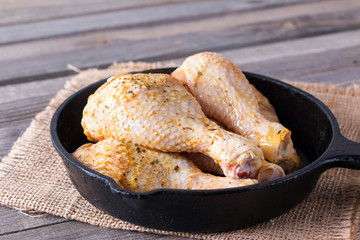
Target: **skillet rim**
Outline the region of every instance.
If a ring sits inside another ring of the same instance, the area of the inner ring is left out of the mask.
[[[259,74],[245,71],[242,72],[247,76],[245,77],[253,77],[265,81],[269,81],[282,87],[292,90],[313,102],[318,106],[325,115],[331,124],[332,135],[328,137],[331,138],[326,148],[320,156],[311,163],[296,171],[278,179],[247,186],[239,187],[208,190],[195,190],[173,189],[157,189],[143,193],[121,189],[112,178],[103,175],[85,166],[78,161],[65,149],[60,140],[57,133],[58,120],[63,110],[73,98],[85,91],[99,84],[103,84],[107,79],[103,79],[89,85],[75,92],[60,104],[53,115],[50,124],[50,133],[52,142],[54,147],[62,159],[84,173],[103,181],[109,188],[112,194],[116,195],[120,194],[123,196],[130,197],[138,199],[150,197],[154,195],[182,195],[191,197],[192,196],[203,196],[227,194],[237,194],[241,192],[253,191],[253,190],[269,188],[275,185],[284,183],[301,175],[315,171],[318,167],[322,165],[322,157],[327,151],[332,144],[336,135],[340,134],[339,126],[335,117],[328,107],[321,101],[312,95],[294,86],[279,80]],[[170,68],[161,68],[130,72],[131,73],[143,73],[172,71],[176,69],[176,67]]]

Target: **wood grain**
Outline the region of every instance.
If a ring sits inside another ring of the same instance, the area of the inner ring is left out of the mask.
[[[165,5],[188,1],[190,0],[154,0],[150,1],[142,0],[122,1],[110,0],[85,0],[78,1],[64,0],[60,1],[42,1],[37,5],[36,3],[24,8],[24,2],[18,7],[14,6],[9,8],[10,3],[1,3],[0,8],[0,26],[25,24],[43,21],[65,18],[77,17],[89,14],[94,14],[139,8],[143,8],[151,6],[156,6]]]
[[[71,79],[69,77],[63,77],[59,78],[53,78],[48,80],[40,81],[35,81],[30,83],[26,83],[19,85],[8,85],[0,88],[0,96],[2,96],[0,99],[0,104],[2,104],[29,98],[34,97],[49,96],[53,96],[61,88],[62,88],[66,81]]]
[[[315,53],[310,55],[306,55],[286,57],[269,61],[260,62],[249,64],[243,64],[240,66],[248,71],[252,71],[263,74],[282,79],[288,79],[292,81],[313,82],[336,85],[346,82],[352,82],[350,81],[360,80],[360,63],[358,62],[360,54],[360,45],[340,50],[335,50],[319,53]],[[344,87],[348,85],[343,85]]]
[[[40,56],[89,48],[96,48],[102,45],[109,44],[111,45],[123,42],[147,40],[152,39],[156,39],[173,36],[180,36],[187,34],[201,32],[214,32],[229,29],[234,29],[240,26],[278,20],[287,20],[283,25],[288,28],[297,27],[289,19],[297,17],[302,17],[328,14],[332,15],[337,12],[349,11],[355,8],[360,8],[360,2],[351,0],[347,4],[343,4],[338,1],[332,1],[311,3],[299,5],[284,6],[273,9],[266,9],[249,12],[235,13],[230,15],[220,16],[214,16],[210,18],[190,21],[188,22],[178,22],[156,25],[150,28],[146,27],[140,27],[132,29],[97,31],[79,35],[34,41],[16,44],[13,43],[9,46],[2,46],[0,49],[3,55],[0,55],[0,61],[20,59],[33,56]]]
[[[77,34],[92,31],[104,29],[114,28],[118,29],[141,26],[149,26],[155,23],[165,23],[171,21],[183,21],[187,19],[203,18],[215,15],[222,15],[226,13],[231,13],[241,11],[258,6],[270,6],[263,1],[246,2],[233,0],[228,1],[192,2],[187,2],[180,5],[152,6],[146,8],[130,9],[126,11],[118,11],[73,17],[70,22],[66,19],[57,19],[11,26],[6,26],[0,27],[0,44],[6,44],[23,41],[73,34]],[[274,0],[272,6],[285,1],[279,0]],[[300,0],[288,0],[285,2],[292,3],[297,2]]]
[[[34,229],[42,226],[46,226],[69,221],[65,219],[48,215],[40,217],[42,215],[34,215],[31,217],[28,213],[15,210],[0,206],[0,239],[2,238],[1,236],[6,234],[13,233],[30,229]]]
[[[25,224],[30,224],[30,226],[26,226],[22,231],[13,231],[6,234],[0,234],[0,239],[4,240],[9,239],[62,239],[75,239],[79,240],[84,239],[88,240],[93,239],[95,240],[100,239],[108,240],[117,239],[123,239],[127,240],[134,239],[141,239],[145,240],[156,239],[181,239],[177,237],[162,236],[154,234],[148,233],[133,232],[122,230],[118,230],[103,228],[79,222],[66,220],[50,216],[43,218],[29,220],[29,217],[23,219],[21,215],[13,215],[13,213],[9,213],[8,217],[12,217],[14,221],[18,220],[23,222]],[[7,212],[1,210],[0,213]],[[44,224],[41,227],[41,222]]]
[[[127,41],[114,44],[105,44],[94,47],[90,47],[83,49],[60,52],[56,54],[37,56],[33,56],[16,60],[4,61],[0,61],[0,68],[4,70],[0,76],[0,85],[4,85],[9,83],[30,81],[35,78],[44,78],[68,75],[70,72],[66,67],[69,63],[79,68],[96,67],[104,67],[115,61],[127,61],[131,60],[140,61],[153,61],[166,60],[178,57],[183,57],[197,52],[209,50],[218,51],[240,48],[266,43],[289,39],[302,38],[313,35],[328,33],[330,28],[339,31],[360,27],[360,16],[357,9],[338,13],[336,20],[332,14],[319,15],[305,18],[301,17],[270,22],[246,25],[215,32],[198,32],[147,40],[146,43],[142,40],[138,41]],[[19,69],[19,65],[24,67]],[[354,21],[350,19],[359,19]],[[332,21],[324,21],[332,19]]]
[[[360,33],[359,29],[354,31],[350,31],[339,33],[327,34],[319,36],[305,38],[260,45],[226,51],[222,51],[223,54],[239,65],[250,64],[254,64],[257,62],[271,62],[277,59],[302,56],[312,56],[313,54],[330,52],[348,48],[354,48],[356,49],[360,41]],[[315,66],[321,65],[323,61],[319,61]],[[183,59],[176,59],[175,62],[181,62]],[[274,69],[281,69],[280,65]]]
[[[23,132],[30,123],[31,119],[47,105],[49,101],[64,84],[69,78],[57,78],[44,81],[27,83],[16,85],[10,85],[0,88],[0,112],[0,158],[6,155],[14,142]]]

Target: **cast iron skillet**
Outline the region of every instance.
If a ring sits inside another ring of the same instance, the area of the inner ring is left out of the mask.
[[[239,188],[211,190],[171,190],[167,189],[157,190],[145,193],[138,193],[120,189],[113,180],[98,173],[82,165],[70,155],[75,149],[87,141],[80,123],[82,112],[88,98],[105,80],[93,84],[75,93],[59,106],[51,121],[50,132],[54,146],[62,158],[72,181],[82,196],[95,206],[115,217],[141,226],[165,230],[189,232],[209,232],[235,229],[263,222],[287,212],[301,202],[312,191],[318,180],[321,173],[332,167],[342,167],[360,169],[360,143],[352,142],[341,135],[336,119],[328,108],[319,100],[305,92],[287,84],[271,78],[252,73],[244,72],[249,81],[268,98],[275,107],[282,123],[292,131],[292,137],[296,148],[301,158],[302,164],[301,169],[295,172],[277,180]],[[145,73],[171,73],[175,68],[165,68],[145,71]]]

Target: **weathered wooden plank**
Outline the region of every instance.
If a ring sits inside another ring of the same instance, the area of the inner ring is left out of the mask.
[[[296,27],[290,18],[328,14],[335,18],[334,13],[352,10],[355,8],[360,8],[360,2],[351,0],[346,4],[336,1],[319,2],[281,7],[242,13],[238,13],[222,16],[214,16],[210,18],[197,20],[186,22],[178,22],[161,25],[157,25],[152,27],[139,27],[134,29],[112,30],[88,33],[72,36],[55,38],[1,46],[0,51],[4,54],[0,55],[0,61],[7,60],[21,59],[32,56],[39,56],[90,48],[95,48],[105,44],[117,44],[123,42],[157,39],[171,36],[202,32],[214,32],[226,29],[234,29],[242,25],[246,25],[270,21],[286,19],[288,21],[281,24],[288,28]]]
[[[34,84],[30,87],[28,83],[21,87],[17,86],[12,87],[18,89],[17,93],[23,93],[20,95],[14,95],[10,87],[0,88],[0,92],[3,93],[0,105],[0,134],[1,138],[0,143],[0,158],[6,155],[15,140],[21,135],[32,119],[36,114],[45,108],[51,98],[53,97],[57,90],[61,88],[57,82],[53,81],[53,85],[49,84]],[[6,101],[7,97],[10,101]]]
[[[355,68],[344,69],[333,71],[322,72],[315,74],[313,74],[309,76],[305,75],[293,78],[292,80],[297,81],[309,82],[318,83],[335,83],[336,85],[347,86],[355,83],[360,84],[360,65],[357,65],[359,66]]]
[[[21,136],[24,131],[28,126],[31,120],[32,119],[28,119],[21,121],[17,121],[16,126],[9,126],[2,128],[0,128],[0,133],[2,137],[0,139],[0,160],[9,153],[10,150],[15,141]]]
[[[30,123],[32,118],[39,112],[44,109],[52,95],[47,95],[49,96],[33,97],[29,98],[25,100],[20,100],[0,105],[1,110],[0,111],[0,159],[8,153],[11,147],[15,141],[23,132]]]
[[[64,5],[68,5],[73,3],[73,1],[69,0],[53,0],[49,1],[37,0],[27,1],[29,0],[19,0],[15,1],[11,0],[2,0],[0,4],[0,10],[17,9],[26,8],[30,9],[36,7],[52,6],[55,7]],[[98,0],[89,0],[89,2],[93,2]],[[78,0],[81,1],[83,0]]]
[[[1,104],[0,113],[1,118],[0,119],[0,128],[13,125],[15,120],[17,121],[19,120],[28,119],[33,117],[47,105],[49,100],[54,94],[49,94],[37,97],[31,97]],[[19,111],[19,106],[21,106],[21,111]]]
[[[357,55],[360,48],[360,31],[356,30],[342,33],[328,34],[319,36],[272,43],[230,50],[218,51],[243,69],[249,71],[261,72],[264,69],[268,69],[265,73],[278,75],[278,78],[291,78],[304,73],[296,71],[298,62],[309,58],[313,59],[318,54],[324,53],[322,57],[318,57],[307,66],[307,70],[310,75],[314,74],[314,70],[327,66],[324,61],[329,62],[335,65],[334,69],[341,68],[342,63],[347,66],[359,64],[360,60],[357,60]],[[287,75],[284,75],[284,71],[281,66],[294,65],[292,71],[286,71]],[[179,66],[184,60],[184,58],[176,58],[170,60]],[[338,59],[333,59],[338,54]],[[160,61],[164,63],[168,61]],[[292,73],[295,75],[288,75]]]
[[[79,240],[84,239],[88,240],[95,239],[93,240],[102,239],[106,240],[119,239],[123,240],[138,239],[142,239],[146,240],[155,239],[190,239],[188,238],[172,237],[159,235],[148,233],[133,232],[121,230],[117,230],[104,228],[96,226],[89,225],[84,223],[73,221],[69,221],[71,222],[66,222],[50,225],[44,228],[36,228],[4,235],[0,235],[0,239],[4,240],[9,239],[15,240],[16,239],[62,239],[75,239]]]
[[[239,64],[242,69],[247,71],[251,71],[282,79],[287,79],[293,81],[315,82],[336,85],[344,83],[343,87],[349,85],[351,81],[360,80],[360,41],[359,45],[341,50],[334,50],[323,52],[297,56],[291,56],[270,60],[272,61],[263,61]]]
[[[46,95],[48,96],[32,97],[16,101],[9,103],[1,104],[0,107],[0,143],[0,159],[6,155],[9,151],[14,142],[17,140],[28,126],[37,113],[44,109],[47,104],[49,100],[54,95]]]
[[[63,1],[69,1],[67,0],[56,0],[52,1],[34,0],[30,1],[26,0],[20,0],[16,1],[8,0],[2,0],[0,3],[0,10],[2,11],[10,9],[25,8],[29,8],[33,7],[50,5],[56,2],[57,3],[59,3]]]
[[[299,62],[304,62],[308,64],[305,67],[309,74],[313,74],[322,69],[336,69],[356,66],[359,62],[357,58],[360,50],[360,31],[349,31],[351,32],[332,34],[323,36],[307,38],[285,42],[268,44],[252,47],[231,50],[220,52],[239,65],[247,68],[247,70],[259,71],[262,69],[273,69],[275,74],[283,72],[285,68],[290,70],[282,77],[289,78],[295,77],[304,74],[304,72],[295,71]],[[0,88],[0,104],[34,97],[51,96],[57,92],[70,77],[59,78],[20,84],[4,86]],[[174,60],[179,64],[185,59],[183,58]],[[294,69],[289,69],[287,65],[294,66]]]
[[[4,86],[0,88],[0,104],[16,101],[23,99],[27,99],[32,97],[51,96],[55,95],[56,92],[63,87],[66,81],[70,79],[70,77],[60,77],[42,81],[35,81],[30,83],[26,83],[19,85],[12,85]]]
[[[68,220],[50,215],[44,215],[40,217],[35,217],[38,215],[33,215],[33,217],[29,217],[26,212],[22,212],[4,207],[5,206],[0,206],[0,237],[8,233],[13,232],[23,231],[27,229],[31,229],[51,224],[64,222],[68,221]]]
[[[213,32],[204,32],[192,33],[142,41],[125,42],[117,44],[106,44],[95,48],[91,47],[69,52],[61,52],[57,54],[31,57],[16,60],[4,61],[0,62],[0,67],[3,71],[0,77],[0,86],[14,82],[19,82],[30,81],[37,77],[47,78],[53,76],[63,76],[70,72],[65,68],[69,63],[81,68],[97,66],[103,67],[115,61],[141,60],[148,61],[154,61],[170,59],[186,56],[201,51],[211,50],[212,51],[223,51],[229,49],[234,49],[263,43],[274,42],[280,40],[291,39],[326,33],[330,31],[334,31],[360,27],[360,21],[359,9],[338,13],[338,18],[334,19],[334,15],[316,16],[300,17],[289,20],[284,20],[241,26],[236,28]],[[358,38],[359,34],[354,38]]]
[[[82,33],[97,30],[109,29],[114,28],[118,29],[139,26],[148,26],[157,23],[165,23],[175,21],[195,19],[209,17],[216,15],[228,14],[249,9],[254,7],[254,5],[258,7],[269,6],[265,1],[244,1],[228,0],[230,1],[191,2],[175,5],[160,6],[136,9],[132,9],[125,11],[119,11],[74,17],[70,21],[67,19],[56,19],[43,22],[39,22],[10,26],[4,26],[0,27],[0,44],[7,44],[17,42],[57,36]],[[273,0],[270,5],[284,4],[284,0]],[[299,0],[288,0],[285,2],[292,3],[299,2]]]
[[[63,86],[68,77],[64,78],[57,78],[38,82],[38,81],[16,85],[5,86],[0,88],[0,112],[0,159],[6,155],[15,141],[23,132],[30,123],[32,118],[45,107],[58,90],[60,90]]]
[[[122,1],[110,0],[103,1],[99,0],[74,1],[68,0],[64,1],[42,1],[41,5],[37,4],[29,5],[23,2],[21,6],[18,2],[15,8],[7,8],[6,3],[2,3],[0,6],[0,26],[10,25],[50,20],[62,18],[77,17],[81,15],[100,13],[108,12],[112,11],[136,8],[142,8],[150,6],[155,6],[171,4],[182,2],[186,2],[183,0],[154,0],[150,1],[142,0]]]
[[[93,226],[83,223],[71,221],[48,214],[42,215],[41,213],[37,214],[33,214],[33,216],[25,215],[32,213],[22,212],[2,206],[0,206],[0,239],[46,239],[54,237],[57,239],[72,239],[75,237],[73,233],[82,232],[89,232],[89,234],[81,235],[75,235],[81,239],[159,239],[168,239],[168,237],[154,234],[144,234],[144,237],[141,237],[142,233],[118,230],[114,230]],[[71,238],[62,238],[65,231],[67,227],[69,230],[64,236],[68,236]],[[52,231],[58,233],[54,235],[49,234]],[[36,232],[41,234],[35,236]],[[173,237],[170,239],[178,239]]]
[[[353,48],[357,50],[360,42],[360,30],[351,31],[340,33],[330,34],[287,41],[278,42],[256,46],[231,50],[227,51],[222,51],[222,54],[229,58],[238,65],[252,65],[256,66],[256,63],[261,62],[265,63],[267,62],[271,63],[279,59],[293,57],[295,58],[303,56],[310,56],[321,53],[327,54],[331,54],[332,51],[336,51],[344,49]],[[179,63],[184,59],[175,59],[174,62]],[[274,68],[277,69],[281,69],[280,64]],[[313,66],[317,66],[323,62],[322,61]],[[343,61],[339,61],[340,65]]]

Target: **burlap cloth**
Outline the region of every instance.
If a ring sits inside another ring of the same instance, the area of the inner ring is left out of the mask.
[[[356,233],[359,220],[360,190],[360,177],[359,171],[346,169],[332,169],[323,174],[315,189],[306,200],[289,212],[268,222],[256,226],[234,231],[209,234],[196,234],[161,231],[140,227],[114,218],[95,208],[79,195],[68,177],[61,159],[52,146],[49,134],[49,125],[52,115],[59,104],[75,91],[93,82],[118,73],[159,67],[159,64],[136,63],[115,64],[106,70],[91,69],[83,71],[66,83],[64,87],[41,113],[36,116],[22,136],[18,139],[7,156],[0,163],[0,204],[13,208],[42,212],[99,226],[111,228],[207,239],[345,239],[354,238]],[[294,85],[311,93],[326,103],[336,116],[340,124],[342,133],[347,137],[356,141],[360,141],[360,91],[359,86],[343,89],[315,84],[294,83]]]

